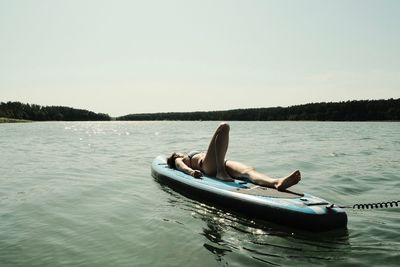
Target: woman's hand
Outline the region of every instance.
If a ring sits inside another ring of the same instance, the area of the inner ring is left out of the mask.
[[[182,158],[178,158],[175,160],[176,168],[181,171],[182,171],[187,174],[193,176],[195,178],[199,178],[203,175],[201,171],[197,170],[194,170],[190,168],[190,167],[185,164]]]
[[[191,177],[192,176],[195,178],[199,178],[203,175],[201,171],[197,170],[193,170],[191,173]]]

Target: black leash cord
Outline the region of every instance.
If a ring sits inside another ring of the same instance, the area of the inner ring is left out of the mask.
[[[393,201],[374,203],[358,204],[354,204],[352,207],[351,205],[347,206],[339,206],[340,208],[344,208],[363,209],[375,209],[382,208],[399,207],[400,205],[400,200],[396,200],[398,201]]]

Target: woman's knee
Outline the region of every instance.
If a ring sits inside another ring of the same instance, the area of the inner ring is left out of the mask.
[[[222,131],[229,132],[230,128],[230,125],[227,123],[224,122],[220,124],[218,128],[219,131]]]

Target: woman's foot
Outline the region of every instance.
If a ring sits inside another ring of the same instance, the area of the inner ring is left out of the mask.
[[[282,191],[298,183],[301,179],[301,174],[299,170],[297,170],[293,172],[293,173],[286,177],[278,179],[275,185],[275,188],[280,191]]]
[[[234,181],[234,180],[229,174],[225,173],[218,173],[216,174],[216,178],[217,178],[224,181]]]

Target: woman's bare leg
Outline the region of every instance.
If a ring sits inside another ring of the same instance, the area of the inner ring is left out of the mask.
[[[227,171],[232,177],[237,178],[246,178],[250,179],[254,183],[263,186],[275,188],[279,190],[284,190],[298,183],[301,179],[301,173],[297,170],[292,173],[288,176],[281,178],[273,178],[258,172],[254,168],[241,163],[230,160],[226,162],[226,167]]]
[[[228,148],[229,140],[229,131],[230,129],[229,124],[222,123],[217,129],[213,136],[211,140],[206,154],[203,163],[203,171],[208,175],[214,175],[218,178],[222,180],[233,180],[231,176],[227,172],[225,166],[225,156]]]

